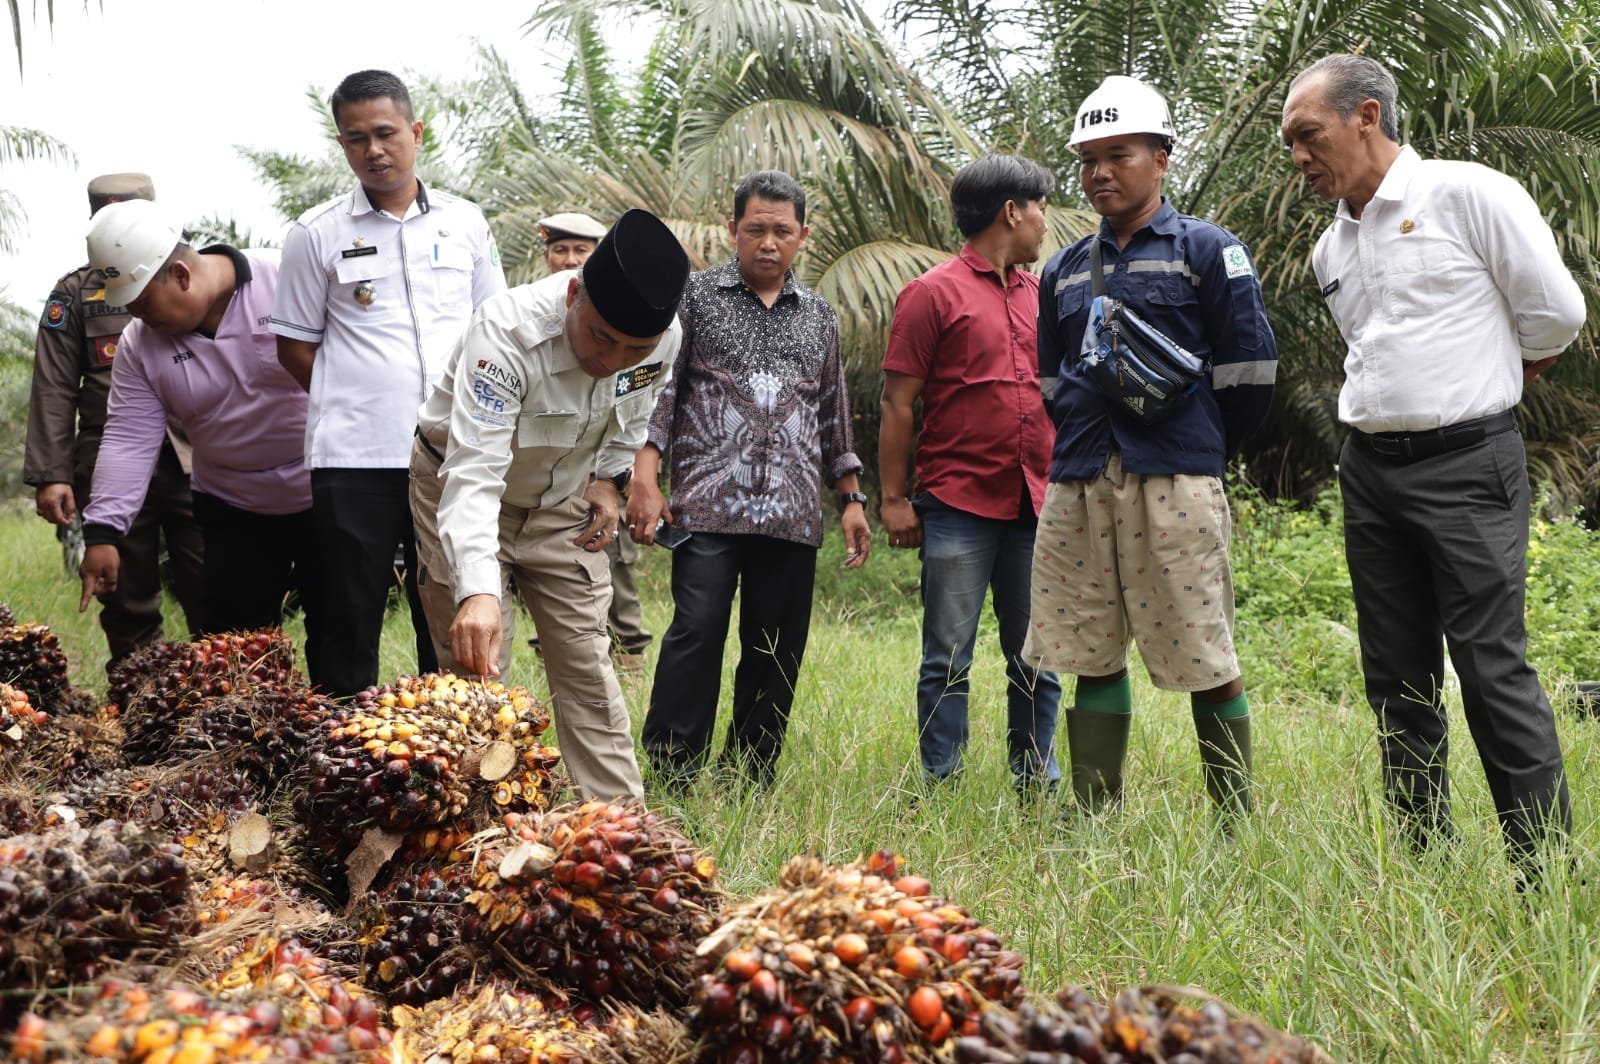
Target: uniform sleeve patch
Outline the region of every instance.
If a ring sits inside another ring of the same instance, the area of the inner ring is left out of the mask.
[[[42,326],[52,329],[60,329],[66,321],[68,316],[68,306],[65,301],[53,299],[47,303],[42,320]]]
[[[1222,253],[1227,275],[1229,279],[1247,276],[1252,276],[1254,272],[1248,254],[1242,245],[1236,244],[1225,247]]]

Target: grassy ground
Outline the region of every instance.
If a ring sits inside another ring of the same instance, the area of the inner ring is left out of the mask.
[[[841,862],[885,846],[900,853],[943,894],[968,907],[1028,958],[1027,983],[1039,991],[1078,982],[1105,996],[1130,983],[1198,984],[1278,1026],[1308,1035],[1344,1061],[1600,1061],[1600,869],[1591,858],[1598,832],[1592,792],[1600,751],[1594,724],[1559,706],[1577,826],[1572,846],[1588,884],[1562,878],[1529,905],[1514,895],[1479,765],[1458,710],[1454,710],[1456,818],[1464,837],[1454,849],[1415,860],[1394,839],[1381,807],[1371,718],[1357,696],[1348,633],[1331,620],[1318,638],[1244,622],[1240,633],[1254,698],[1260,812],[1233,843],[1212,831],[1186,705],[1179,697],[1151,691],[1135,668],[1137,707],[1124,812],[1094,824],[1018,807],[1002,759],[1004,707],[992,622],[986,619],[975,672],[970,770],[961,786],[911,810],[916,761],[912,696],[919,643],[914,559],[882,550],[861,573],[844,574],[837,542],[828,543],[821,562],[817,613],[778,787],[762,798],[697,786],[683,809],[692,833],[717,856],[728,888],[744,894],[771,884],[784,859],[807,850]],[[91,616],[80,616],[50,531],[23,509],[0,511],[0,593],[24,619],[44,620],[59,631],[80,684],[103,688],[104,645]],[[645,551],[642,573],[647,622],[659,637],[669,620],[665,552]],[[385,675],[408,669],[406,617],[391,616],[384,643]],[[535,656],[519,641],[511,678],[539,690],[543,682]],[[636,725],[649,695],[648,673],[625,684]],[[1274,572],[1255,576],[1279,586],[1301,577]]]

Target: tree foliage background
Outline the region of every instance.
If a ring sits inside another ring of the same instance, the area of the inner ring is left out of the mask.
[[[1527,390],[1521,413],[1532,469],[1555,510],[1600,513],[1600,374],[1597,369],[1600,131],[1599,0],[1004,0],[812,0],[535,0],[525,29],[549,40],[550,68],[521,81],[491,46],[480,49],[478,68],[453,79],[411,76],[416,104],[428,132],[418,166],[425,179],[476,199],[491,218],[513,284],[543,273],[535,219],[558,210],[584,210],[605,221],[638,204],[668,220],[699,267],[725,259],[732,189],[743,174],[765,166],[788,170],[809,190],[811,241],[796,270],[839,310],[862,454],[873,467],[882,345],[900,286],[960,246],[947,203],[949,181],[962,164],[989,149],[1037,157],[1058,175],[1046,255],[1097,225],[1078,191],[1074,158],[1066,143],[1078,103],[1109,73],[1135,74],[1168,96],[1180,135],[1165,190],[1178,209],[1222,223],[1253,248],[1282,358],[1272,417],[1242,455],[1244,475],[1267,492],[1310,498],[1330,479],[1343,433],[1335,414],[1344,350],[1309,272],[1309,251],[1333,210],[1308,192],[1280,145],[1277,120],[1292,76],[1329,51],[1359,51],[1384,61],[1399,79],[1401,133],[1424,157],[1471,158],[1519,177],[1542,206],[1591,306],[1590,325],[1555,369]],[[322,90],[307,90],[308,106],[330,134],[330,152],[315,158],[244,148],[287,219],[348,187],[350,176],[332,141]],[[64,150],[35,131],[0,128],[0,167],[16,157]],[[641,59],[619,62],[622,42],[649,41]],[[0,249],[12,221],[0,195]]]

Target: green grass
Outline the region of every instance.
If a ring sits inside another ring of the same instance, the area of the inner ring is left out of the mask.
[[[1253,694],[1259,812],[1231,844],[1213,831],[1185,701],[1151,690],[1135,667],[1136,710],[1125,811],[1097,823],[1078,823],[1018,807],[1003,758],[1004,691],[992,620],[986,617],[974,676],[973,739],[965,781],[911,811],[916,755],[912,698],[918,653],[915,559],[879,548],[862,573],[842,572],[839,543],[830,540],[821,559],[817,611],[778,785],[767,797],[717,791],[708,780],[693,789],[682,811],[694,836],[717,856],[726,886],[744,895],[771,885],[786,858],[807,850],[842,862],[882,847],[897,851],[942,894],[968,907],[1028,959],[1027,984],[1044,992],[1074,982],[1107,996],[1126,985],[1154,982],[1199,984],[1271,1023],[1312,1037],[1341,1060],[1467,1062],[1600,1060],[1600,867],[1592,859],[1598,832],[1590,782],[1600,777],[1600,724],[1560,712],[1577,825],[1571,846],[1590,885],[1563,879],[1529,905],[1514,894],[1479,763],[1458,710],[1453,711],[1457,847],[1418,860],[1396,842],[1382,808],[1372,721],[1360,697],[1354,654],[1315,616],[1250,617],[1241,604],[1241,641]],[[104,646],[91,615],[76,614],[77,587],[61,575],[56,543],[44,524],[20,507],[0,513],[0,593],[23,618],[47,621],[58,630],[80,684],[101,687]],[[1271,522],[1240,523],[1243,565],[1275,567],[1241,576],[1241,587],[1281,587],[1300,562],[1321,572],[1338,543],[1295,525],[1260,541]],[[640,570],[648,626],[660,637],[669,621],[666,553],[647,550]],[[407,618],[396,613],[385,630],[384,674],[408,669]],[[1562,550],[1596,553],[1592,534],[1550,537],[1541,565],[1558,567]],[[542,689],[537,660],[521,640],[511,679]],[[637,727],[649,694],[648,675],[624,684]],[[1581,596],[1569,599],[1567,614],[1592,617],[1600,603]],[[1294,536],[1313,536],[1303,551],[1276,549]],[[1591,571],[1592,558],[1572,556],[1569,570]],[[1565,661],[1537,663],[1550,675],[1565,675]],[[725,662],[724,691],[731,685],[732,653]]]

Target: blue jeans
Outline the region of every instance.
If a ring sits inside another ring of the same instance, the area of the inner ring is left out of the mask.
[[[917,693],[920,756],[925,773],[940,780],[959,769],[968,734],[969,675],[978,624],[987,591],[992,587],[1001,648],[1006,660],[1008,716],[1007,727],[1008,761],[1017,785],[1040,777],[1051,782],[1061,778],[1053,746],[1061,689],[1055,673],[1031,669],[1021,656],[1030,614],[1030,578],[1036,526],[1031,520],[996,520],[942,507],[923,510],[924,543],[922,548],[923,654]]]

